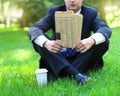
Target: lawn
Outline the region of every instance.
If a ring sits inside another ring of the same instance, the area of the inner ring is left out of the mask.
[[[39,56],[33,49],[28,37],[26,31],[19,30],[15,29],[0,29],[0,96],[120,96],[120,45],[119,41],[120,31],[120,27],[116,27],[118,28],[112,28],[113,33],[111,38],[110,41],[110,46],[109,51],[105,54],[104,58],[105,64],[104,68],[101,72],[101,70],[94,72],[87,73],[91,78],[89,82],[84,86],[80,86],[76,85],[75,81],[67,78],[60,79],[57,81],[49,82],[47,85],[40,88],[38,87],[35,74],[35,70],[38,68],[38,64]]]

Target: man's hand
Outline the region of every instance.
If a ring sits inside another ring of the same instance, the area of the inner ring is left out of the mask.
[[[87,38],[77,42],[74,46],[73,49],[75,49],[81,52],[82,53],[83,53],[90,49],[95,43],[94,39],[90,37],[88,38]]]
[[[44,43],[44,47],[46,48],[51,52],[58,53],[63,47],[64,49],[64,46],[60,40],[55,40],[57,41],[53,40],[49,40]]]

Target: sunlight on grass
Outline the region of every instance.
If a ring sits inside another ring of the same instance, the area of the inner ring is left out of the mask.
[[[29,27],[24,27],[23,31],[24,29],[24,31],[28,31]]]
[[[12,58],[19,61],[23,61],[25,59],[29,59],[30,58],[32,53],[30,51],[23,49],[19,49],[14,51],[13,52]]]
[[[109,24],[109,25],[111,28],[120,27],[120,20],[119,20],[114,23]]]
[[[2,81],[3,80],[1,71],[0,74],[0,85]]]
[[[21,29],[18,27],[13,27],[15,28],[11,28],[15,31],[17,31]]]
[[[5,28],[5,24],[0,24],[0,28]]]
[[[13,50],[12,50],[1,52],[0,57],[1,57],[0,60],[0,66],[10,66],[8,65],[13,66],[19,65],[20,66],[24,64],[24,65],[35,64],[31,62],[32,63],[27,63],[30,61],[28,60],[33,60],[34,63],[36,59],[36,62],[37,60],[36,56],[37,58],[37,54],[34,54],[36,55],[32,54],[32,51],[27,49],[19,49],[21,48]],[[33,55],[36,57],[34,58],[33,59]]]
[[[0,58],[0,64],[3,64],[4,60],[3,58]]]

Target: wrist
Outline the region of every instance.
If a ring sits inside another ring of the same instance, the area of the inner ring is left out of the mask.
[[[92,41],[92,44],[95,45],[96,43],[95,39],[91,37],[90,37]]]
[[[89,36],[95,40],[95,45],[97,45],[105,41],[106,41],[106,39],[104,35],[100,33],[96,32],[98,33],[96,33],[91,36]]]
[[[46,44],[48,40],[47,40],[43,43],[43,47],[47,48],[46,47]]]

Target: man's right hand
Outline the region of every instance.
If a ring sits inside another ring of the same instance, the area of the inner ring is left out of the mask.
[[[44,44],[43,46],[49,50],[51,52],[58,53],[63,47],[64,49],[64,44],[59,40],[54,41],[56,40],[47,40]]]

